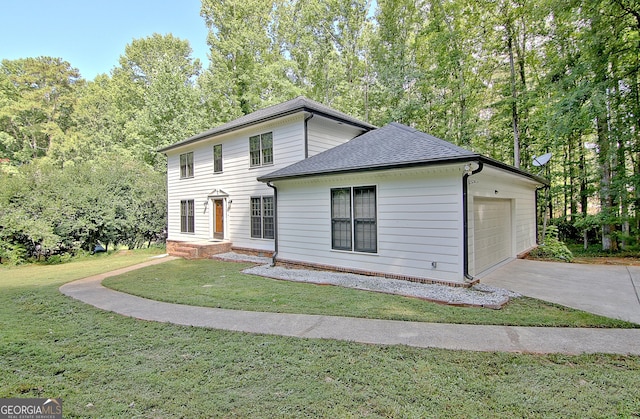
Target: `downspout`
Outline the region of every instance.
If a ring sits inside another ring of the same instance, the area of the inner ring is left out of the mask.
[[[468,177],[478,173],[483,170],[483,162],[478,160],[478,168],[470,172],[466,171],[462,178],[463,198],[463,268],[464,278],[469,281],[473,281],[474,277],[469,274],[469,257],[468,250],[469,246],[468,225],[468,183],[467,181]]]
[[[278,217],[277,192],[277,187],[270,182],[266,182],[267,186],[268,186],[274,190],[274,252],[272,258],[272,262],[271,266],[274,267],[276,264],[276,259],[278,251]]]
[[[304,146],[305,148],[304,153],[304,157],[305,159],[309,157],[308,152],[308,121],[315,115],[312,113],[310,113],[309,116],[304,119]]]

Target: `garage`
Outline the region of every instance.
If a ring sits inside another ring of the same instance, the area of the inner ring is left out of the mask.
[[[511,200],[507,199],[481,198],[477,197],[474,200],[474,238],[475,260],[475,272],[478,274],[511,257],[512,242]]]

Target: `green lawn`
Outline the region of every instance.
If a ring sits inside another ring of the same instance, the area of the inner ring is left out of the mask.
[[[0,267],[0,397],[62,397],[65,417],[127,418],[272,417],[566,417],[634,417],[640,415],[640,357],[600,355],[577,356],[488,353],[420,349],[401,346],[383,346],[321,340],[277,337],[192,328],[135,320],[99,310],[59,294],[58,287],[66,281],[138,262],[149,256],[135,253],[124,256],[104,256],[56,266]]]
[[[243,274],[241,270],[252,265],[239,263],[208,260],[192,261],[176,260],[107,279],[103,282],[105,286],[132,294],[162,301],[200,306],[257,311],[297,313],[430,322],[529,326],[600,327],[610,327],[627,328],[640,326],[529,298],[514,299],[500,311],[481,308],[455,307],[432,303],[417,299],[338,287],[283,281]]]

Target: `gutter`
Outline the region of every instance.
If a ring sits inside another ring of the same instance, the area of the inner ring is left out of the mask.
[[[474,280],[474,277],[469,274],[469,252],[468,216],[468,177],[469,177],[482,171],[483,167],[483,163],[480,159],[477,163],[478,164],[478,168],[470,172],[465,172],[462,179],[462,183],[463,197],[462,201],[463,209],[463,272],[465,280],[470,282]]]
[[[267,186],[268,186],[274,190],[274,252],[272,258],[272,262],[271,267],[274,267],[276,264],[276,260],[278,252],[278,210],[277,199],[278,193],[277,187],[270,182],[266,182]]]
[[[395,169],[429,166],[433,166],[457,163],[464,163],[473,158],[479,164],[487,164],[496,168],[522,176],[541,184],[548,185],[549,181],[541,177],[516,168],[487,157],[476,154],[461,156],[454,156],[447,158],[438,158],[427,160],[422,160],[394,163],[387,163],[371,165],[359,167],[348,167],[314,171],[306,171],[298,173],[281,175],[277,174],[281,169],[272,173],[258,177],[257,180],[262,182],[319,176],[339,174],[364,172]]]

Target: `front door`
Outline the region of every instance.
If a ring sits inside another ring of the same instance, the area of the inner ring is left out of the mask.
[[[215,211],[214,234],[214,238],[219,239],[224,239],[224,222],[223,199],[215,199],[214,202]]]

